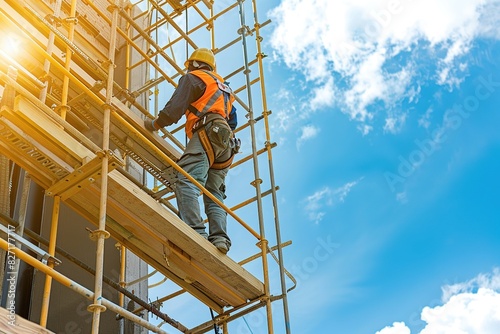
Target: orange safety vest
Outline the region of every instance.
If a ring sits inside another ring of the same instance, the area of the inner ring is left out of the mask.
[[[216,73],[203,70],[195,70],[188,73],[195,75],[199,78],[207,85],[204,93],[197,101],[193,102],[189,108],[185,113],[186,119],[185,130],[188,138],[192,138],[192,131],[195,123],[208,112],[220,114],[223,118],[227,120],[232,107],[232,104],[235,99],[231,90],[224,82],[224,79]]]

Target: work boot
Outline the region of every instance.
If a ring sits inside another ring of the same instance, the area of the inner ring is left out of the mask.
[[[215,241],[214,245],[218,250],[224,254],[228,254],[226,253],[230,250],[229,249],[227,245],[226,242],[220,241],[216,242]]]

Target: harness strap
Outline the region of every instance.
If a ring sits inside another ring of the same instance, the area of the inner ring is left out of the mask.
[[[201,127],[197,132],[203,147],[207,155],[209,161],[209,165],[211,168],[214,162],[215,158],[214,150],[204,127]]]
[[[222,162],[214,163],[213,164],[211,167],[211,168],[219,170],[224,169],[231,166],[232,163],[235,155],[233,154],[231,154],[231,157],[227,160]]]
[[[195,122],[192,128],[192,133],[196,132],[201,128],[207,125],[211,122],[217,120],[228,122],[219,114],[217,113],[208,112]]]
[[[191,105],[188,106],[188,110],[194,114],[199,118],[203,117],[206,113],[207,114],[212,107],[215,103],[218,98],[222,95],[222,92],[218,89],[211,97],[207,103],[201,111]]]
[[[214,150],[207,133],[205,127],[209,122],[217,122],[219,118],[219,120],[224,122],[222,117],[218,114],[214,114],[218,116],[214,119],[206,121],[203,119],[200,125],[196,124],[192,131],[198,133],[199,138],[202,145],[207,155],[209,162],[209,167],[217,170],[224,169],[228,167],[232,164],[234,157],[234,152],[231,152],[230,158],[224,161],[220,162],[215,162],[215,154]]]
[[[215,76],[210,72],[209,71],[201,70],[210,76],[215,80],[217,84],[219,89],[218,92],[222,92],[224,100],[224,107],[225,117],[227,118],[229,117],[228,108],[228,103],[230,99],[230,95],[232,94],[232,90],[227,84],[222,82]],[[217,98],[221,95],[219,94],[218,93]]]
[[[230,99],[230,95],[233,93],[230,87],[224,83],[220,82],[218,78],[208,71],[204,70],[199,70],[202,71],[214,79],[218,86],[218,90],[211,96],[209,100],[201,111],[189,104],[188,110],[199,118],[200,118],[207,114],[212,107],[220,96],[223,95],[224,101],[224,107],[225,117],[227,118],[229,117],[228,108],[228,103]]]

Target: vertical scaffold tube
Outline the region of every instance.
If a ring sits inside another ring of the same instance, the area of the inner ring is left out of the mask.
[[[119,283],[121,288],[125,288],[126,286],[125,278],[126,260],[126,247],[122,245],[119,245],[120,249],[120,270],[119,279],[120,279]],[[122,292],[119,295],[119,305],[120,307],[124,307],[125,296]],[[124,319],[120,319],[120,334],[123,334],[124,332],[125,323]]]
[[[210,22],[212,23],[206,28],[210,28],[211,38],[211,42],[212,50],[215,50],[215,27],[214,22]],[[212,5],[210,8],[210,17],[213,17],[214,15],[214,10]]]
[[[59,218],[60,206],[60,196],[54,196],[51,227],[48,252],[51,256],[55,256],[57,234]],[[47,323],[50,298],[52,280],[52,276],[46,275],[41,308],[40,323],[41,326],[46,327]],[[49,262],[48,267],[53,268],[54,264]]]
[[[248,117],[250,126],[252,142],[252,159],[253,159],[256,194],[258,211],[258,217],[261,241],[262,259],[264,283],[266,310],[268,322],[268,333],[270,334],[274,333],[273,331],[272,310],[271,305],[267,254],[268,242],[265,236],[265,230],[262,203],[262,197],[260,185],[261,181],[259,173],[257,147],[256,149],[255,137],[255,122],[253,114],[253,107],[251,89],[250,71],[249,66],[246,38],[246,33],[247,29],[245,21],[245,15],[243,3],[243,0],[238,0],[241,26],[239,32],[242,37],[242,41],[244,60],[244,70],[246,82],[246,87],[248,102]]]
[[[109,238],[110,234],[104,229],[106,228],[108,179],[109,142],[110,140],[110,125],[111,105],[113,94],[113,89],[115,52],[117,33],[117,27],[119,8],[113,0],[109,8],[112,13],[112,19],[110,41],[108,57],[108,78],[106,90],[106,102],[104,106],[103,129],[103,152],[101,172],[100,206],[99,211],[99,225],[98,230],[92,233],[97,238],[96,253],[96,268],[94,294],[93,304],[89,305],[88,310],[93,313],[92,324],[92,334],[99,334],[100,313],[105,311],[106,307],[102,303],[102,299],[104,256],[104,247],[105,239]]]
[[[69,76],[65,75],[63,79],[63,86],[61,100],[61,105],[58,109],[62,118],[66,120],[66,115],[70,107],[67,105],[69,89]],[[76,8],[77,0],[72,0],[71,3],[70,15],[67,19],[69,22],[68,39],[71,44],[74,39],[75,28],[76,16]],[[65,58],[66,56],[65,64],[65,68],[68,72],[70,71],[72,56],[72,50],[70,45],[66,45],[66,51]]]
[[[49,254],[53,256],[55,255],[56,242],[59,216],[60,206],[60,199],[59,195],[54,197],[52,216],[51,229],[49,243]],[[46,274],[45,280],[40,317],[40,325],[46,327],[48,319],[48,312],[50,300],[52,277]],[[64,76],[63,83],[63,91],[61,99],[61,117],[65,120],[67,104],[67,97],[69,84],[69,80],[68,76]],[[54,48],[55,33],[51,31],[49,35],[46,52],[50,57]],[[57,0],[54,6],[54,19],[60,16],[62,4],[62,0]],[[45,80],[45,85],[40,94],[40,101],[44,104],[47,96],[48,82],[49,81]],[[71,50],[67,47],[65,68],[69,70],[71,58]],[[47,78],[50,70],[50,61],[45,58],[44,68]],[[72,41],[74,30],[74,24],[70,24],[68,35],[68,39]],[[76,0],[72,0],[70,12],[75,16],[76,11]],[[54,267],[54,263],[48,263],[50,268]]]
[[[262,39],[260,33],[260,24],[258,20],[258,17],[256,0],[252,0],[254,17],[254,25],[256,38],[257,52],[257,56],[259,68],[260,85],[261,89],[264,123],[266,134],[266,149],[268,154],[268,158],[272,196],[272,200],[274,211],[275,229],[277,245],[280,274],[280,280],[283,299],[283,307],[286,331],[286,334],[291,334],[288,306],[287,292],[285,278],[284,266],[282,250],[281,232],[280,225],[278,207],[278,203],[276,193],[276,189],[272,156],[271,138],[270,134],[269,119],[269,113],[267,104],[263,65],[263,53],[261,47],[261,43]]]
[[[125,73],[125,90],[129,91],[130,89],[130,81],[131,71],[130,67],[131,59],[131,48],[130,39],[132,34],[131,33],[131,25],[127,21],[126,25],[126,29],[125,34],[126,34],[128,38],[126,41],[126,52],[126,58],[125,62],[126,66]],[[126,9],[127,15],[131,16],[131,10],[132,6],[133,5],[129,4]],[[128,104],[126,105],[130,107],[130,103],[126,103]]]
[[[46,76],[44,80],[44,87],[41,91],[39,97],[44,104],[47,96],[49,72],[50,70],[50,61],[47,59],[45,59],[44,64],[44,72]],[[51,56],[54,48],[55,33],[51,30],[49,34],[46,51]],[[56,0],[54,7],[54,15],[53,13],[54,18],[59,17],[61,9],[62,0]]]

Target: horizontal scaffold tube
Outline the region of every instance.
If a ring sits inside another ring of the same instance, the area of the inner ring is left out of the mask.
[[[188,329],[179,322],[171,318],[166,314],[162,312],[154,306],[144,301],[103,274],[103,281],[114,289],[123,294],[141,306],[141,310],[145,309],[175,328],[182,332],[186,332]],[[95,275],[95,270],[62,249],[56,246],[56,252],[92,275]],[[49,245],[49,241],[38,234],[26,228],[22,230],[24,234],[47,247]],[[18,222],[5,215],[0,212],[0,223],[5,226],[11,225],[18,228],[19,224]],[[120,315],[117,319],[118,321],[124,317]],[[130,282],[127,284],[131,285],[138,282]],[[135,311],[131,313],[138,313]]]
[[[82,286],[46,265],[36,259],[20,249],[15,247],[9,247],[9,243],[0,237],[0,248],[10,252],[13,252],[17,257],[33,267],[50,276],[63,285],[82,295],[83,296],[92,301],[94,297],[94,293],[88,289]],[[110,301],[104,298],[102,298],[101,304],[110,310],[156,333],[167,334],[165,331],[157,327],[140,317],[124,309]]]

